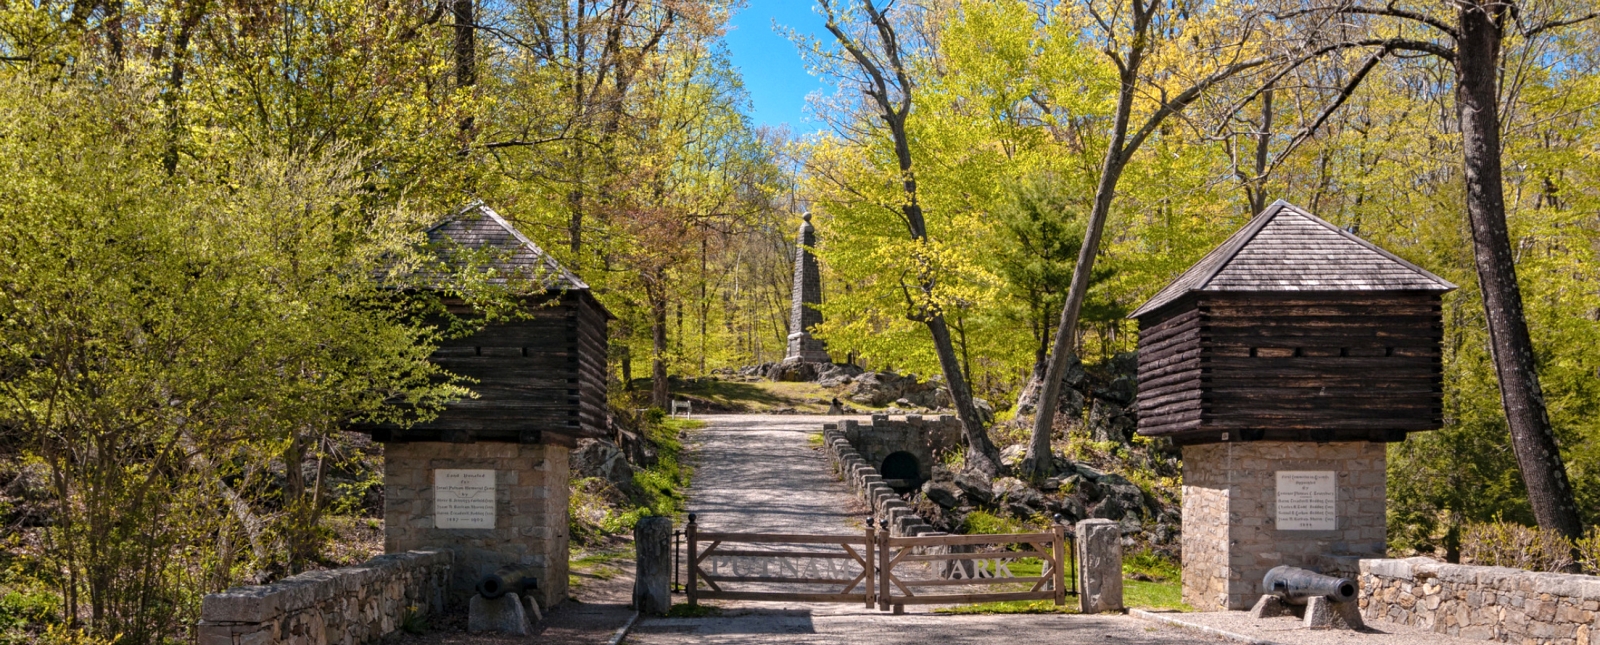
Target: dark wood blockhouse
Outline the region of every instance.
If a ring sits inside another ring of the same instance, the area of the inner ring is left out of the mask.
[[[378,441],[439,441],[459,443],[478,441],[558,444],[574,448],[577,438],[605,436],[607,323],[615,317],[595,299],[588,285],[565,268],[488,206],[477,202],[427,232],[431,245],[444,255],[492,272],[491,282],[515,288],[530,316],[519,320],[492,323],[471,336],[445,341],[431,359],[451,372],[477,380],[469,386],[479,397],[451,403],[435,420],[406,429],[380,428],[371,431]],[[446,302],[454,315],[474,315],[465,302]]]
[[[1134,312],[1140,326],[1137,404],[1140,435],[1169,437],[1179,444],[1264,440],[1311,441],[1400,441],[1409,432],[1435,429],[1441,425],[1441,338],[1440,297],[1455,285],[1295,206],[1279,200]]]

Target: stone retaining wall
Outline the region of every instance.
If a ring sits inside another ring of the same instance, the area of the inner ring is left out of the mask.
[[[875,466],[864,458],[853,448],[838,424],[824,424],[823,435],[825,448],[836,471],[851,489],[871,505],[874,516],[887,522],[893,536],[913,536],[939,532],[935,528],[923,521],[899,495],[886,484]],[[873,427],[912,423],[906,420],[892,421],[885,415],[873,415]]]
[[[865,425],[853,420],[845,420],[837,429],[870,465],[881,469],[885,459],[894,452],[907,452],[917,460],[920,480],[929,480],[939,452],[960,446],[962,427],[958,419],[952,415],[927,416],[909,415],[897,420],[887,415],[873,415],[871,424]]]
[[[448,594],[453,556],[448,550],[432,550],[382,555],[356,566],[297,575],[270,585],[239,587],[203,597],[197,645],[363,645],[398,631],[409,614],[436,615],[443,611]]]
[[[1600,577],[1527,571],[1513,568],[1455,565],[1426,558],[1402,559],[1365,559],[1360,562],[1360,604],[1364,618],[1412,625],[1443,634],[1491,641],[1543,645],[1585,645],[1600,641]]]

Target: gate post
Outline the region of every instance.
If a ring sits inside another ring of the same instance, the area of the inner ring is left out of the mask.
[[[883,612],[889,609],[890,587],[890,553],[889,544],[890,532],[886,526],[883,530],[879,531],[877,536],[879,564],[877,571],[879,582],[877,599],[878,609]]]
[[[686,573],[687,581],[686,593],[689,606],[697,607],[697,570],[698,556],[696,532],[697,534],[696,514],[690,512],[685,532],[688,556],[686,563],[687,569]]]
[[[1057,514],[1052,529],[1053,537],[1053,555],[1054,559],[1052,584],[1054,591],[1054,605],[1061,606],[1065,604],[1065,568],[1066,564],[1065,551],[1065,530],[1061,523],[1061,516]]]
[[[875,563],[875,546],[876,536],[874,528],[874,519],[869,516],[865,532],[864,585],[865,607],[871,609],[875,601],[874,586],[876,582],[874,575]]]

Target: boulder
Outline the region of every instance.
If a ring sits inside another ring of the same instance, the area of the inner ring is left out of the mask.
[[[636,490],[633,480],[633,468],[620,448],[609,441],[598,439],[580,439],[577,447],[569,454],[569,465],[572,473],[580,477],[594,477],[608,482],[623,491],[631,494]]]
[[[1005,448],[1000,451],[1000,459],[1003,466],[1010,468],[1018,468],[1026,456],[1027,446],[1020,444],[1014,444]]]
[[[971,470],[966,470],[955,475],[954,483],[965,495],[966,499],[981,505],[991,505],[994,501],[994,493],[988,478],[981,473]]]
[[[989,402],[980,398],[974,398],[973,402],[978,414],[979,422],[985,426],[992,424],[995,418],[995,410]]]
[[[643,467],[649,467],[655,465],[659,459],[655,446],[648,440],[630,431],[618,429],[615,435],[622,441],[618,447],[623,453],[630,464]]]
[[[905,389],[905,379],[892,373],[869,372],[856,376],[844,395],[854,403],[876,407],[882,407],[902,397]]]
[[[962,490],[950,481],[941,481],[931,480],[924,483],[921,490],[926,499],[943,508],[953,508],[961,505],[963,501],[962,496]]]
[[[1045,507],[1051,514],[1058,514],[1062,516],[1062,521],[1069,524],[1088,518],[1088,513],[1083,503],[1072,496],[1048,497]]]
[[[1099,396],[1117,403],[1123,406],[1132,405],[1137,392],[1137,382],[1134,376],[1118,376],[1097,394]]]
[[[1112,441],[1127,444],[1136,428],[1136,422],[1127,414],[1123,406],[1107,400],[1096,398],[1093,403],[1089,417],[1088,428],[1090,436],[1094,441]]]
[[[1003,507],[1012,514],[1019,517],[1030,517],[1037,514],[1046,508],[1046,498],[1039,492],[1018,479],[1007,477],[996,481],[994,488],[995,496]]]
[[[1102,488],[1102,498],[1090,511],[1091,517],[1117,521],[1130,517],[1137,519],[1145,515],[1145,497],[1143,491],[1120,475],[1107,474],[1096,483]]]

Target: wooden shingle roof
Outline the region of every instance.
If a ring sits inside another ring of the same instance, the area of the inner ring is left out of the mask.
[[[1279,199],[1131,314],[1133,319],[1155,312],[1191,292],[1323,292],[1412,291],[1446,292],[1457,286],[1316,216]]]
[[[483,269],[496,273],[488,281],[503,286],[512,280],[529,281],[550,291],[587,291],[590,287],[512,225],[499,214],[482,202],[474,202],[426,232],[430,244],[448,259],[458,258],[463,262],[481,263]]]

